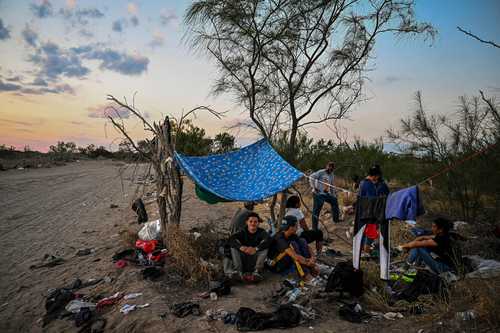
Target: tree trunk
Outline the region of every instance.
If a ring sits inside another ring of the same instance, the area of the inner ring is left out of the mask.
[[[279,226],[285,215],[285,210],[287,197],[287,193],[286,190],[280,193],[280,207],[279,212],[277,218],[277,225]]]
[[[272,200],[270,206],[270,213],[272,221],[276,228],[278,229],[279,225],[278,226],[276,215],[275,208],[277,200],[277,194],[274,194],[272,198]]]
[[[167,229],[168,224],[180,225],[182,205],[183,183],[181,176],[181,172],[175,160],[175,147],[171,135],[171,126],[169,118],[167,116],[161,126],[157,126],[158,135],[155,139],[157,148],[155,162],[155,168],[158,174],[157,185],[158,196],[157,201],[159,208],[164,243],[167,244]]]

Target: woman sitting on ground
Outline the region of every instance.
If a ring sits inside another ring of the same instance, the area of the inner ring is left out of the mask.
[[[418,237],[415,240],[400,246],[405,250],[410,252],[408,260],[410,264],[422,265],[423,264],[427,265],[434,273],[438,274],[449,271],[456,271],[461,259],[461,251],[452,240],[450,236],[451,223],[449,220],[442,218],[436,218],[432,225],[432,235],[426,235]],[[430,254],[432,253],[437,257],[435,258]]]
[[[297,236],[304,239],[308,244],[316,241],[316,252],[318,256],[322,253],[323,233],[321,230],[310,230],[306,222],[304,215],[300,208],[301,204],[300,198],[295,195],[288,197],[286,204],[285,216],[293,216],[298,220],[297,233],[296,231]]]

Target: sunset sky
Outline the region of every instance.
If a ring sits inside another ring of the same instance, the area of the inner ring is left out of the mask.
[[[22,148],[27,144],[33,149],[46,151],[48,146],[58,141],[73,141],[82,146],[92,143],[112,148],[120,137],[102,116],[108,93],[131,100],[134,93],[136,106],[153,120],[168,114],[177,115],[198,105],[209,105],[220,111],[230,111],[221,121],[201,114],[194,122],[212,136],[245,117],[242,109],[233,103],[231,96],[213,97],[208,94],[216,69],[208,58],[193,53],[181,40],[185,29],[182,18],[190,1],[118,1],[50,0],[0,0],[0,144]],[[369,99],[351,111],[350,119],[342,122],[351,137],[358,136],[366,140],[383,136],[387,127],[396,126],[399,118],[411,113],[415,91],[421,90],[426,104],[431,112],[452,113],[456,110],[458,96],[478,94],[480,88],[490,96],[500,96],[500,50],[471,39],[456,29],[457,24],[471,30],[485,39],[500,42],[500,0],[421,0],[416,0],[417,19],[434,24],[439,34],[433,45],[421,39],[400,40],[388,35],[378,40],[365,93]],[[332,133],[326,126],[308,129],[315,138],[332,138]],[[125,122],[136,138],[143,137],[142,126],[130,118]],[[232,132],[240,144],[250,143],[256,137],[250,132]]]

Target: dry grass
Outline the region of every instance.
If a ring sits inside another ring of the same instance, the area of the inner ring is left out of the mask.
[[[127,247],[131,248],[135,248],[135,244],[138,238],[137,231],[129,227],[130,228],[122,229],[119,233],[120,237]]]
[[[190,234],[184,231],[178,225],[170,225],[167,229],[167,241],[169,254],[173,260],[170,264],[175,270],[185,278],[188,284],[195,284],[207,282],[210,276],[210,270],[208,265],[202,260],[202,256],[200,252],[200,248],[195,245],[194,237]]]
[[[390,230],[390,238],[391,244],[392,246],[396,246],[402,244],[412,241],[415,237],[410,231],[410,227],[405,223],[403,221],[393,220],[395,221],[391,221]]]
[[[496,329],[500,328],[500,298],[497,296],[500,295],[500,278],[487,279],[465,279],[457,282],[452,290],[450,306],[449,310],[450,316],[457,312],[463,311],[472,310],[477,314],[477,318],[481,323],[485,324],[485,328]]]

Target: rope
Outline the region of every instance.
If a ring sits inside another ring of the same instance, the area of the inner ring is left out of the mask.
[[[429,181],[434,178],[454,169],[465,162],[487,151],[497,145],[497,143],[494,143],[462,159],[457,162],[450,165],[442,169],[433,175],[429,177],[426,178],[420,182],[416,184],[418,186],[423,184],[424,183]]]
[[[303,175],[307,178],[314,181],[322,184],[334,189],[339,190],[343,192],[350,193],[357,193],[352,191],[351,191],[347,189],[342,188],[328,183],[320,181],[321,180],[312,177],[304,173]]]
[[[496,142],[462,159],[457,162],[445,167],[429,177],[428,177],[416,184],[418,186],[423,184],[428,181],[454,169],[467,161],[472,159],[496,146],[499,142]],[[356,194],[356,192],[333,185],[319,180],[303,173],[304,176],[309,179],[334,189],[339,190],[346,193],[351,193]]]

